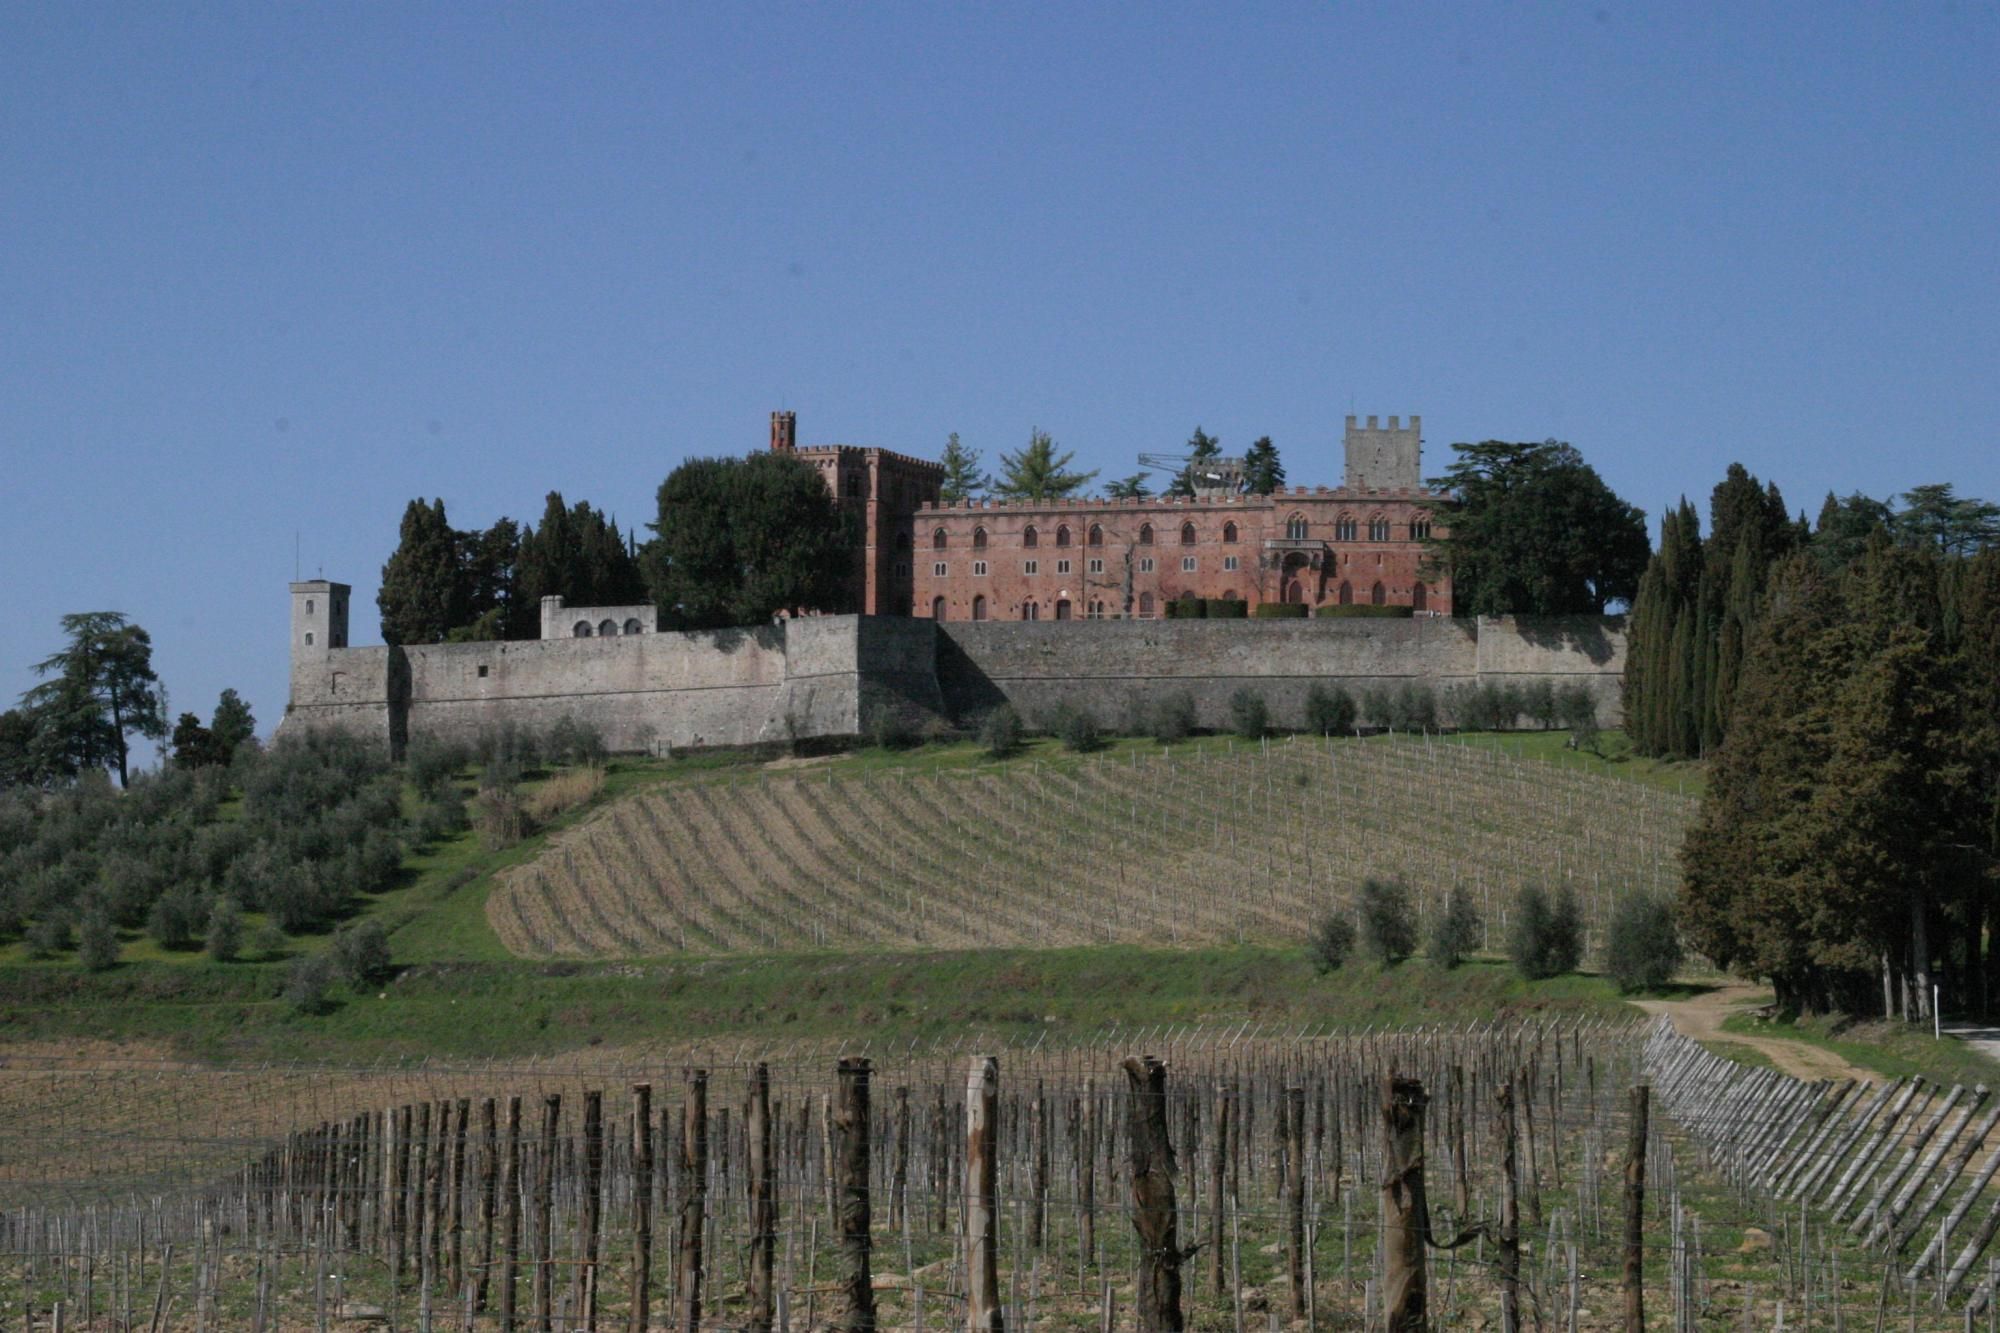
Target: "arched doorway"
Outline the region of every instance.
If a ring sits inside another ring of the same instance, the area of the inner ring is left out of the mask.
[[[933,599],[931,611],[932,618],[937,621],[946,621],[946,599],[942,596],[938,596]]]
[[[1413,609],[1420,612],[1427,609],[1427,593],[1426,584],[1417,581],[1412,588],[1412,603]]]
[[[1337,596],[1338,605],[1351,605],[1353,601],[1353,591],[1350,583],[1343,581],[1339,586]]]
[[[1055,619],[1059,621],[1066,621],[1072,618],[1071,602],[1066,599],[1058,599],[1055,605]]]
[[[972,620],[977,621],[983,621],[987,619],[987,606],[986,599],[983,594],[975,595],[972,607]]]
[[[1379,606],[1385,604],[1386,597],[1384,585],[1378,581],[1371,588],[1371,604]]]

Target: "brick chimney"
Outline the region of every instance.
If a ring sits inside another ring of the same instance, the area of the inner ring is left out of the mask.
[[[794,450],[796,445],[796,418],[794,412],[784,411],[771,413],[771,432],[770,447],[773,451],[790,452]]]

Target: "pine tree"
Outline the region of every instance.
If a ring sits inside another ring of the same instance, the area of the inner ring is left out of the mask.
[[[221,693],[208,729],[224,757],[224,763],[243,744],[255,735],[255,720],[249,706],[233,688],[225,688]]]
[[[1074,452],[1055,453],[1055,445],[1049,434],[1038,429],[1032,431],[1029,445],[1018,453],[1001,455],[1001,474],[994,484],[994,491],[1001,499],[1042,501],[1067,497],[1077,492],[1096,476],[1097,472],[1079,473],[1068,471]]]
[[[1286,475],[1277,450],[1270,436],[1263,436],[1253,443],[1244,455],[1244,479],[1247,491],[1252,494],[1269,495],[1283,487]]]
[[[1221,447],[1219,439],[1208,435],[1198,424],[1187,445],[1189,463],[1167,488],[1165,495],[1191,498],[1195,493],[1194,479],[1207,463],[1220,455]]]
[[[1107,495],[1113,499],[1141,499],[1149,497],[1151,493],[1146,472],[1139,472],[1125,478],[1111,482],[1107,487]]]
[[[452,629],[468,621],[467,593],[461,566],[458,536],[449,526],[441,497],[427,504],[419,498],[409,502],[402,520],[399,545],[384,567],[377,599],[384,642],[391,645],[442,643]]]
[[[980,471],[980,452],[962,446],[958,432],[951,432],[940,461],[944,470],[940,491],[940,502],[947,505],[961,505],[980,496],[990,486],[990,479]]]

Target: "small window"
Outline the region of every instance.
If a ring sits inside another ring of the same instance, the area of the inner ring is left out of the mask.
[[[1384,516],[1378,515],[1370,519],[1369,530],[1369,540],[1373,542],[1387,542],[1390,538],[1390,527],[1389,520]]]
[[[1140,529],[1138,539],[1138,545],[1152,545],[1154,540],[1153,527],[1149,524],[1143,524]]]
[[[1225,544],[1234,544],[1239,540],[1238,529],[1234,521],[1225,522],[1222,539]]]
[[[985,577],[988,573],[988,562],[983,560],[977,560],[972,563],[972,572],[975,577]]]
[[[313,599],[308,599],[305,605],[305,614],[311,616],[315,614],[315,603]]]
[[[911,564],[906,561],[897,561],[894,566],[894,577],[900,581],[908,581],[911,577]]]
[[[1027,575],[1034,575],[1038,573],[1038,560],[1030,560],[1023,561],[1023,573]]]
[[[1100,548],[1103,544],[1103,531],[1100,525],[1092,524],[1087,531],[1087,545]]]
[[[314,642],[314,634],[308,630],[304,637],[305,646],[313,646]]]
[[[1036,528],[1031,525],[1023,529],[1022,544],[1024,548],[1034,548],[1038,546],[1038,534]]]
[[[947,535],[945,529],[941,527],[935,529],[932,538],[932,545],[934,550],[943,550],[947,548]]]
[[[972,605],[972,620],[977,621],[983,621],[987,619],[987,601],[985,596],[981,594],[974,597]]]
[[[1104,562],[1102,558],[1093,558],[1088,561],[1088,572],[1092,574],[1102,574],[1104,571]]]
[[[1185,573],[1191,573],[1196,571],[1197,563],[1197,558],[1193,556],[1184,556],[1181,561],[1181,570]]]
[[[1197,534],[1195,526],[1192,522],[1184,522],[1180,530],[1180,544],[1187,546],[1197,544]]]
[[[586,621],[579,621],[573,627],[573,636],[577,638],[588,638],[593,636],[592,626]]]
[[[933,577],[945,577],[948,572],[948,566],[946,562],[935,562],[933,566]]]
[[[1067,548],[1072,544],[1070,529],[1065,525],[1060,525],[1056,531],[1055,538],[1055,545],[1060,548]]]
[[[598,625],[598,633],[600,637],[618,637],[619,629],[617,622],[607,618]]]
[[[1223,567],[1225,571],[1232,572],[1237,571],[1239,567],[1239,557],[1234,555],[1224,556]]]
[[[1287,540],[1302,541],[1308,539],[1309,531],[1309,525],[1304,516],[1295,514],[1287,522]]]
[[[629,636],[642,634],[643,630],[641,621],[636,618],[628,618],[624,624],[623,629],[624,634]]]
[[[1056,562],[1056,573],[1059,575],[1068,575],[1072,572],[1071,565],[1071,561],[1067,559],[1061,559]]]
[[[1024,605],[1022,619],[1029,621],[1039,621],[1039,606],[1034,602],[1030,601]]]
[[[1139,608],[1138,613],[1141,618],[1151,618],[1154,613],[1154,598],[1151,592],[1140,593],[1138,604]]]
[[[976,550],[982,550],[986,548],[988,539],[986,530],[982,526],[974,529],[972,536],[972,547]]]
[[[1141,573],[1150,573],[1154,572],[1155,564],[1153,557],[1143,557],[1139,562],[1139,568]]]
[[[481,679],[486,679],[489,675],[489,667],[486,663],[477,665],[477,677]]]

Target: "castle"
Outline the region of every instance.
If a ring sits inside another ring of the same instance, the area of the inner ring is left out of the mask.
[[[1264,695],[1275,726],[1303,726],[1306,692],[1322,681],[1359,690],[1417,680],[1438,687],[1482,681],[1584,681],[1608,723],[1617,717],[1625,638],[1619,618],[1452,620],[1448,580],[1426,581],[1420,565],[1429,494],[1419,487],[1419,420],[1347,423],[1344,485],[1261,496],[1210,492],[1194,498],[942,506],[940,465],[879,449],[840,445],[799,448],[792,413],[773,414],[771,445],[814,464],[839,500],[859,512],[866,535],[854,574],[862,612],[719,631],[662,632],[652,606],[575,607],[544,598],[540,640],[350,647],[350,586],[324,579],[291,584],[290,697],[280,732],[328,727],[383,740],[395,754],[420,735],[466,739],[502,725],[546,728],[565,715],[594,726],[614,751],[777,743],[861,734],[884,709],[911,721],[971,721],[1000,702],[1012,703],[1034,725],[1062,706],[1081,706],[1112,723],[1134,703],[1174,690],[1193,696],[1200,726],[1226,726],[1230,695],[1246,687]],[[1324,607],[1354,601],[1413,608],[1407,618],[1204,620],[1163,619],[1166,602],[1185,597],[1227,597]]]

